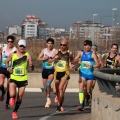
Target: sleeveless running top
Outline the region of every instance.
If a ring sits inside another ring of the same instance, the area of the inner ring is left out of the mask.
[[[2,55],[1,65],[3,68],[7,68],[6,67],[5,63],[7,58],[10,54],[11,53],[12,53],[16,51],[16,47],[12,47],[14,48],[12,50],[8,52],[7,50],[7,46],[5,46],[4,48],[3,46]],[[11,67],[11,62],[10,60],[8,68],[9,67]]]
[[[89,68],[87,67],[88,65],[93,66],[94,66],[95,63],[93,58],[92,57],[93,52],[91,51],[87,54],[86,55],[85,51],[83,51],[81,59],[81,62],[80,69],[79,69],[81,74],[84,74],[90,76],[88,75],[93,75],[94,68],[93,70],[93,68]]]
[[[45,69],[54,69],[54,62],[50,63],[46,60],[43,60],[42,63],[42,68]],[[47,52],[47,48],[45,48],[44,51],[44,57],[47,56],[51,57],[52,55],[55,50],[54,48],[50,53]]]
[[[115,65],[116,61],[116,59],[117,53],[112,59],[110,56],[110,52],[106,60],[106,68],[116,68],[118,66]]]
[[[68,51],[64,54],[62,53],[60,49],[59,49],[58,53],[58,57],[61,59],[57,61],[55,69],[56,72],[62,72],[69,71],[69,50],[66,50]]]
[[[17,53],[14,53],[12,57],[12,65],[13,71],[11,75],[10,74],[10,79],[12,79],[18,81],[24,81],[28,80],[27,69],[28,64],[27,61],[28,52],[26,52],[22,58],[18,58]]]

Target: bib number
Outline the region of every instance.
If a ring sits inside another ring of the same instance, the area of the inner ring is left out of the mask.
[[[52,63],[46,62],[45,64],[47,68],[49,68],[53,67],[53,61]]]
[[[64,70],[65,70],[66,65],[66,61],[64,61],[60,60],[57,64],[57,68]]]
[[[14,71],[14,75],[19,76],[23,76],[25,73],[24,67],[15,67]]]
[[[90,62],[86,61],[84,61],[82,62],[80,67],[83,68],[88,68],[89,65],[90,67]]]

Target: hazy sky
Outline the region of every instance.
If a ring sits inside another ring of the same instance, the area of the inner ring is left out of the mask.
[[[14,24],[16,24],[21,25],[22,21],[26,16],[27,15],[35,15],[45,22],[50,26],[48,27],[64,27],[69,28],[74,22],[79,21],[93,20],[93,14],[97,13],[98,15],[99,16],[95,16],[95,22],[97,22],[101,21],[100,17],[104,18],[102,20],[103,24],[110,25],[112,24],[112,8],[118,8],[117,12],[116,10],[118,17],[117,22],[120,23],[120,0],[0,0],[0,29],[4,30],[6,27],[7,26]]]

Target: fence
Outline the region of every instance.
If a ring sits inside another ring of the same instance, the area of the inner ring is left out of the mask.
[[[94,76],[96,77],[99,88],[99,89],[101,92],[105,92],[109,95],[113,95],[113,97],[120,97],[120,93],[117,91],[119,91],[118,87],[119,89],[120,79],[120,69],[100,69],[95,71],[94,72]]]

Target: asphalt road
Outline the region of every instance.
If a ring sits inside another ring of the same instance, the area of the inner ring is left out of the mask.
[[[34,92],[36,93],[30,92],[25,92],[23,99],[23,101],[21,105],[19,110],[18,111],[19,120],[90,120],[91,110],[91,108],[87,107],[86,107],[84,111],[78,111],[77,108],[78,104],[79,106],[78,97],[78,93],[66,93],[65,96],[64,105],[65,111],[63,112],[56,113],[56,108],[57,106],[55,102],[54,104],[54,99],[55,95],[52,93],[51,95],[52,103],[50,108],[45,108],[44,106],[46,101],[44,93]],[[0,120],[12,120],[11,114],[13,110],[13,108],[11,108],[8,110],[5,109],[5,100],[2,102],[0,102]]]

